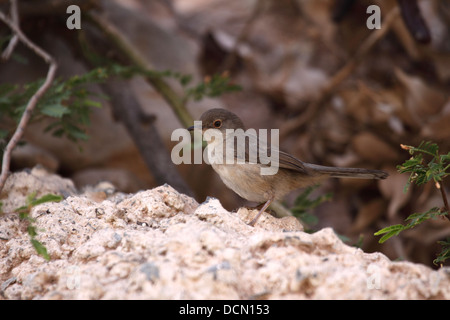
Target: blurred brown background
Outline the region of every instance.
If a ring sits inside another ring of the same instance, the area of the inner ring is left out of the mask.
[[[18,1],[23,32],[59,60],[58,76],[65,77],[86,72],[91,68],[79,53],[76,30],[68,30],[64,24],[68,16],[64,10],[71,4],[79,4],[83,12],[93,12],[123,34],[139,54],[156,70],[169,70],[193,75],[194,83],[217,73],[228,72],[233,83],[242,86],[242,91],[190,102],[186,106],[195,120],[207,109],[217,107],[227,108],[240,116],[249,128],[280,128],[282,149],[305,161],[326,165],[374,168],[386,170],[392,175],[386,181],[330,180],[314,191],[314,195],[333,192],[333,199],[314,210],[320,222],[312,228],[333,227],[336,232],[349,238],[349,243],[356,243],[362,234],[362,249],[367,252],[382,251],[392,259],[401,258],[430,265],[438,249],[436,242],[450,236],[449,221],[429,221],[381,245],[372,233],[386,226],[402,222],[409,214],[442,205],[440,196],[432,184],[402,192],[409,176],[396,173],[396,167],[409,157],[399,144],[417,145],[424,140],[431,140],[439,144],[442,153],[448,153],[450,144],[450,2],[443,0],[417,0],[419,11],[411,9],[404,1],[256,0],[152,0],[74,1],[25,1]],[[13,166],[16,170],[40,163],[49,169],[74,180],[79,188],[105,180],[113,182],[121,192],[134,192],[158,185],[119,115],[111,111],[111,101],[104,101],[102,109],[94,109],[91,117],[92,125],[86,130],[91,139],[79,145],[44,133],[45,123],[37,122],[28,127],[25,144],[14,152]],[[156,89],[139,77],[134,77],[126,82],[141,106],[143,115],[156,116],[154,123],[168,150],[176,143],[170,141],[170,133],[183,125]],[[200,203],[208,196],[217,197],[230,210],[247,203],[223,185],[218,176],[206,165],[180,165],[179,171]],[[0,83],[27,83],[45,75],[46,65],[21,44],[15,51],[26,63],[12,59],[0,65]],[[368,30],[366,8],[373,3],[381,8],[381,29]],[[94,23],[82,18],[82,32],[99,36]],[[181,95],[184,88],[169,78],[168,83]],[[101,48],[106,58],[117,58],[114,50]],[[288,207],[300,192],[296,192],[285,200]],[[8,1],[2,0],[0,10],[7,13]],[[3,37],[9,32],[3,24],[0,28]],[[93,86],[92,90],[102,91],[101,87]]]

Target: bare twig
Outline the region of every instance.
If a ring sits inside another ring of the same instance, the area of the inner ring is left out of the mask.
[[[437,188],[440,190],[441,194],[444,204],[445,212],[446,210],[447,214],[445,217],[450,220],[450,216],[449,218],[450,212],[450,208],[447,197],[442,181],[441,180],[438,184],[439,187]]]
[[[19,39],[18,38],[17,34],[14,34],[10,41],[9,41],[8,45],[1,55],[1,60],[5,61],[9,59],[17,44]],[[10,13],[12,21],[16,26],[19,26],[19,18],[18,13],[17,0],[10,0]]]
[[[179,173],[175,165],[171,160],[170,154],[157,130],[155,124],[150,121],[143,121],[142,116],[141,105],[133,93],[126,81],[118,80],[110,80],[106,83],[101,85],[106,94],[110,97],[112,109],[115,114],[120,116],[121,121],[125,126],[133,139],[150,171],[158,184],[162,184],[167,183],[180,192],[193,197],[193,193],[189,186],[183,179]]]
[[[30,119],[34,109],[39,100],[50,87],[55,75],[57,67],[57,64],[53,57],[46,52],[31,41],[20,29],[17,20],[17,23],[7,18],[3,12],[0,12],[0,20],[4,22],[14,33],[14,35],[18,37],[18,39],[50,65],[44,82],[30,99],[27,104],[16,130],[7,145],[4,151],[2,163],[2,167],[0,177],[0,192],[2,190],[8,176],[12,151],[22,137],[25,129]]]
[[[89,12],[85,15],[107,36],[109,40],[113,42],[116,47],[120,49],[125,56],[135,65],[144,70],[151,71],[153,68],[149,63],[130,42],[125,35],[106,19],[99,14]],[[177,117],[179,119],[183,126],[187,127],[192,125],[193,119],[187,110],[183,99],[159,76],[152,76],[150,72],[146,75],[146,81],[157,91],[158,91],[172,109]]]
[[[413,38],[418,42],[426,44],[431,42],[431,34],[429,29],[423,17],[422,16],[420,8],[416,0],[397,0],[399,5],[404,22],[408,30]]]
[[[392,24],[399,17],[399,11],[398,7],[394,7],[387,15],[383,24],[382,28],[372,32],[370,36],[362,43],[353,57],[332,77],[322,91],[319,98],[309,104],[305,113],[287,121],[283,126],[281,133],[281,139],[286,136],[291,132],[302,126],[310,121],[320,113],[324,104],[331,96],[335,90],[343,81],[349,77],[362,60],[378,41],[382,39],[390,29]]]
[[[235,63],[237,58],[239,46],[246,40],[255,22],[260,15],[263,10],[263,5],[264,7],[265,0],[257,0],[251,13],[251,14],[237,38],[232,49],[227,56],[220,69],[222,71],[230,70]]]
[[[110,99],[110,103],[112,108],[115,119],[119,119],[124,124],[138,149],[150,172],[153,176],[157,184],[162,184],[167,183],[179,191],[193,197],[193,192],[178,171],[175,165],[171,160],[171,157],[156,127],[154,116],[145,114],[140,103],[133,93],[130,86],[129,81],[117,79],[111,79],[100,86]],[[89,28],[87,28],[80,32],[78,36],[79,46],[76,47],[84,58],[87,64],[92,67],[99,67],[105,63],[97,58],[100,57],[99,46],[92,46],[85,32],[89,32]],[[101,41],[94,34],[91,41]],[[111,41],[107,45],[113,47],[117,45]]]

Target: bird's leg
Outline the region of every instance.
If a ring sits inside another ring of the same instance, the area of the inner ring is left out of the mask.
[[[274,199],[272,198],[270,198],[264,205],[258,213],[247,225],[254,226],[257,221],[261,215],[268,207]]]

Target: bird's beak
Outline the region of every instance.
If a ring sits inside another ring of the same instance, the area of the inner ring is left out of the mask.
[[[200,126],[190,126],[190,127],[186,129],[189,131],[193,131],[199,129],[197,130],[202,130],[202,127]]]

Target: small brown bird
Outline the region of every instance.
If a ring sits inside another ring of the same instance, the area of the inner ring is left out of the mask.
[[[261,175],[261,169],[269,167],[268,161],[263,161],[258,157],[256,161],[249,161],[249,146],[245,150],[245,163],[241,163],[242,157],[238,157],[236,150],[234,150],[234,163],[225,162],[219,163],[211,162],[213,169],[218,173],[225,185],[243,198],[254,202],[265,203],[259,212],[249,224],[253,226],[272,201],[281,199],[290,192],[296,189],[315,184],[327,178],[349,178],[372,179],[384,179],[388,177],[387,173],[383,171],[360,168],[347,168],[331,167],[305,163],[291,155],[269,145],[267,148],[269,157],[274,152],[278,152],[277,173]],[[208,147],[221,142],[221,146],[227,146],[227,140],[236,138],[230,134],[239,129],[246,130],[240,118],[233,113],[224,109],[211,109],[201,115],[202,127],[191,126],[188,130],[201,129],[203,134],[209,129],[219,130],[223,141],[208,141]],[[234,140],[232,145],[236,144]]]

